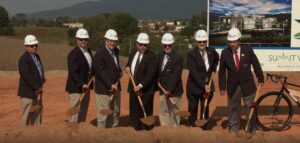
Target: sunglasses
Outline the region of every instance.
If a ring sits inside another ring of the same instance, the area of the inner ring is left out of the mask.
[[[38,47],[38,45],[36,44],[34,45],[27,45],[32,48]]]
[[[172,47],[172,45],[162,45],[165,47]]]
[[[198,43],[206,43],[206,41],[198,41]]]
[[[77,39],[80,41],[88,41],[88,39]]]
[[[145,47],[149,45],[147,44],[143,44],[139,43],[139,46],[144,46]]]

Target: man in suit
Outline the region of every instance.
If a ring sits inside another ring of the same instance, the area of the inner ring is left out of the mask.
[[[220,94],[224,96],[227,89],[228,101],[228,118],[229,122],[228,124],[230,133],[237,134],[239,130],[240,120],[241,116],[240,112],[241,108],[241,97],[246,108],[246,112],[247,120],[250,110],[251,106],[253,102],[256,90],[255,82],[251,70],[251,65],[253,68],[260,85],[264,82],[264,78],[262,69],[256,55],[251,47],[241,46],[240,43],[241,33],[237,28],[233,28],[229,30],[227,39],[229,47],[223,50],[221,54],[220,66],[219,73],[219,80]],[[252,135],[256,132],[254,127],[255,123],[255,118],[252,118],[248,133]]]
[[[197,47],[188,52],[187,57],[187,65],[189,70],[189,74],[187,84],[188,109],[191,114],[189,117],[189,126],[195,126],[195,122],[197,118],[198,113],[198,109],[199,99],[201,102],[200,104],[201,108],[200,115],[200,119],[203,119],[203,111],[205,114],[205,119],[208,119],[209,113],[209,104],[213,97],[213,93],[215,89],[213,82],[209,88],[208,83],[211,77],[213,72],[215,72],[219,61],[219,56],[215,49],[207,46],[207,42],[208,38],[206,31],[202,30],[198,30],[195,35],[195,39],[197,42]],[[208,102],[206,109],[204,109],[204,98],[207,98]]]
[[[149,36],[145,33],[140,33],[137,38],[137,42],[136,44],[137,50],[132,53],[129,57],[128,62],[126,65],[126,72],[131,72],[132,75],[136,83],[136,88],[134,88],[133,84],[129,81],[128,87],[128,91],[130,95],[130,119],[131,125],[137,130],[147,129],[147,130],[152,128],[152,126],[143,125],[139,119],[144,117],[140,104],[139,104],[137,96],[141,96],[147,116],[151,116],[153,113],[153,102],[155,90],[156,78],[157,59],[155,54],[149,49]]]
[[[70,106],[73,108],[78,101],[82,93],[86,93],[81,103],[80,108],[81,112],[75,115],[69,117],[69,122],[75,123],[84,122],[86,119],[89,102],[90,96],[90,92],[89,90],[92,85],[88,88],[87,84],[92,77],[93,73],[93,67],[92,65],[93,61],[93,57],[91,51],[87,46],[89,37],[88,33],[86,29],[82,28],[78,29],[75,36],[77,45],[75,48],[72,49],[68,55],[68,76],[66,86],[66,90],[69,94]]]
[[[119,50],[116,46],[118,39],[117,32],[112,29],[108,29],[104,37],[105,39],[105,45],[98,50],[94,58],[98,62],[94,62],[95,74],[95,88],[96,106],[97,126],[101,128],[109,127],[109,128],[118,126],[119,122],[120,114],[120,95],[121,85],[117,83],[122,75],[122,71],[120,67],[119,60]],[[100,111],[105,109],[109,109],[112,107],[113,109],[113,115],[101,115]],[[110,101],[110,96],[114,95],[112,101]]]
[[[160,52],[158,58],[158,65],[159,81],[162,86],[166,91],[165,95],[160,89],[160,93],[159,116],[160,124],[163,125],[175,126],[179,125],[180,121],[180,117],[175,115],[180,109],[181,103],[181,98],[183,91],[183,87],[181,77],[183,66],[183,61],[181,56],[177,54],[173,48],[173,44],[175,41],[173,36],[171,33],[168,33],[164,34],[161,41],[163,45],[164,51]],[[170,101],[170,99],[174,101],[175,105]]]
[[[21,114],[22,112],[21,124],[25,126],[26,125],[40,125],[42,120],[42,112],[43,112],[42,108],[32,113],[28,113],[32,105],[43,102],[42,101],[37,100],[42,98],[37,96],[42,96],[43,88],[43,84],[45,83],[44,70],[41,59],[37,53],[38,43],[39,43],[35,36],[33,35],[27,35],[25,38],[24,43],[26,51],[24,53],[20,58],[18,64],[19,71],[20,77],[19,83],[18,96],[20,96],[21,106]]]

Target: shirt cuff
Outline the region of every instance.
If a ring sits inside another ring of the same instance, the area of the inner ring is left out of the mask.
[[[143,85],[142,84],[138,84],[139,87],[142,88],[143,88]]]

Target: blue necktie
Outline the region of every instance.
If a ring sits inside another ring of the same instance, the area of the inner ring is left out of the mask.
[[[165,54],[165,56],[164,56],[161,68],[161,71],[163,71],[165,66],[166,65],[169,58],[169,54]]]
[[[41,64],[35,55],[32,55],[33,59],[38,70],[39,74],[42,80],[43,78],[44,80],[43,69]]]

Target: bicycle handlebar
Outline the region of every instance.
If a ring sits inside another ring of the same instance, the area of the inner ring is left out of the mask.
[[[281,84],[285,84],[287,80],[287,77],[280,74],[273,74],[267,73],[267,81],[270,77],[271,81],[272,81],[276,83],[279,81]]]

